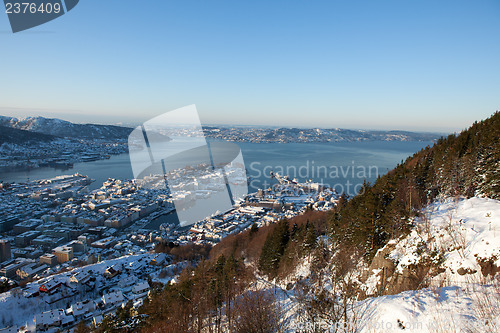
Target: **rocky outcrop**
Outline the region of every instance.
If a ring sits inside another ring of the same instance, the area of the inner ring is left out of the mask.
[[[427,287],[429,278],[443,272],[445,269],[435,262],[428,256],[422,256],[422,259],[416,264],[400,267],[396,270],[397,264],[390,257],[391,252],[395,249],[397,242],[387,243],[387,245],[376,253],[368,269],[361,275],[361,281],[365,282],[375,274],[378,281],[377,287],[371,292],[366,291],[359,297],[362,299],[368,297],[384,295],[391,295],[399,293],[406,290],[415,290]]]
[[[489,275],[494,276],[498,273],[500,273],[500,268],[497,264],[498,260],[497,256],[493,255],[489,258],[477,258],[478,263],[481,268],[481,272],[485,278]]]

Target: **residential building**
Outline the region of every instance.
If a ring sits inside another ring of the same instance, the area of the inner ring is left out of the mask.
[[[53,266],[57,264],[57,259],[56,255],[48,253],[39,257],[40,264],[41,262],[50,266]]]
[[[0,242],[0,262],[3,262],[9,260],[11,257],[11,251],[10,242],[7,240],[1,239]]]
[[[73,248],[71,247],[65,246],[61,246],[53,249],[53,253],[57,258],[58,263],[63,263],[67,261],[69,261],[73,259]]]

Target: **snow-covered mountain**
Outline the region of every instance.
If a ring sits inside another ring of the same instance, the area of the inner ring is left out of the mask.
[[[73,123],[59,119],[52,118],[36,117],[19,118],[0,116],[0,126],[11,127],[11,128],[23,130],[62,137],[97,139],[126,139],[132,130],[131,128],[122,127],[113,125],[79,124]]]
[[[277,142],[281,143],[308,142],[345,142],[368,141],[436,141],[442,135],[434,133],[420,133],[404,131],[373,131],[342,129],[336,128],[330,129],[310,128],[274,128],[236,127],[219,126],[221,127],[204,126],[204,132],[206,136],[230,141],[243,142],[268,143]]]

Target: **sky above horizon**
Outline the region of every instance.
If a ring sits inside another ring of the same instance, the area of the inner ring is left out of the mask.
[[[195,104],[204,124],[235,124],[310,127],[328,127],[430,131],[458,131],[471,125],[474,121],[484,119],[500,109],[500,2],[496,0],[482,1],[289,1],[224,1],[82,0],[72,11],[49,23],[23,32],[12,34],[6,13],[0,14],[1,67],[0,88],[0,115],[21,117],[41,115],[79,122],[102,123],[137,123],[186,105]]]

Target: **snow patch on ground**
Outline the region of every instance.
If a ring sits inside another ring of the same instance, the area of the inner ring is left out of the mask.
[[[358,324],[361,332],[399,332],[404,328],[404,332],[457,332],[468,331],[483,332],[490,328],[500,328],[500,319],[496,316],[500,309],[498,308],[500,299],[497,299],[495,308],[490,309],[492,316],[483,313],[482,308],[483,300],[496,293],[498,298],[498,286],[487,285],[481,286],[472,284],[462,287],[453,286],[441,288],[429,288],[416,291],[407,291],[396,295],[384,296],[367,299],[359,304],[360,312],[363,316]],[[488,320],[488,325],[484,324]]]
[[[493,259],[496,264],[500,265],[500,201],[491,199],[474,197],[469,199],[449,199],[443,202],[439,202],[429,205],[424,211],[424,217],[417,219],[417,225],[407,237],[397,243],[395,248],[388,257],[396,263],[396,271],[400,273],[407,267],[418,263],[427,256],[432,258],[429,253],[435,251],[435,254],[442,253],[445,261],[440,265],[447,270],[435,277],[435,281],[447,280],[447,284],[457,284],[476,282],[481,279],[481,268],[478,263],[478,259]]]
[[[380,282],[381,278],[380,273],[383,269],[373,269],[372,271],[373,275],[372,273],[365,282],[364,284],[364,288],[363,288],[368,295],[374,294],[377,290],[377,287]]]

